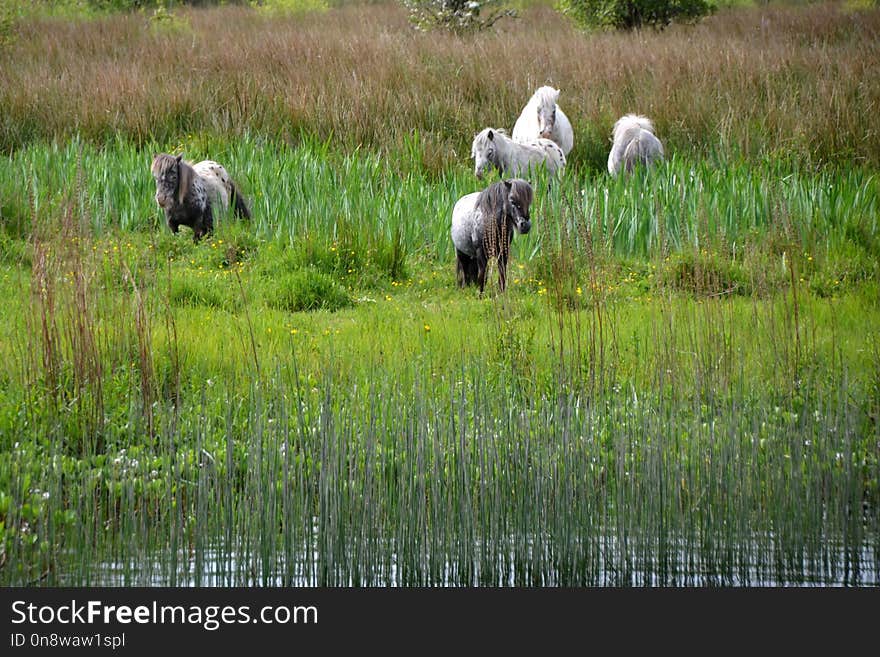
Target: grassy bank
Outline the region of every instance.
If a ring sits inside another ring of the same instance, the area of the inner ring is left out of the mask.
[[[436,288],[427,294],[413,286],[385,301],[328,314],[289,315],[250,306],[236,314],[199,307],[141,306],[137,292],[101,292],[87,308],[59,293],[55,317],[39,304],[12,342],[18,362],[3,386],[4,580],[9,583],[394,584],[656,584],[877,583],[878,505],[876,287],[830,300],[804,293],[796,313],[789,298],[695,301],[674,296],[600,304],[578,312],[556,313],[552,296],[514,292],[493,302],[451,298]],[[48,314],[50,342],[36,332]]]

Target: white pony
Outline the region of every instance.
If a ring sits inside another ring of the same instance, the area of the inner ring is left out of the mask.
[[[513,139],[519,142],[530,142],[537,138],[551,139],[559,145],[567,157],[573,146],[573,129],[568,118],[557,104],[560,91],[550,86],[544,86],[537,89],[523,109],[513,128],[512,135]]]
[[[616,123],[613,130],[613,142],[608,161],[608,172],[615,176],[623,169],[629,174],[637,164],[649,164],[656,160],[662,160],[664,156],[663,146],[654,133],[653,123],[646,117],[633,114],[629,114],[620,118]]]
[[[485,171],[493,166],[503,175],[519,177],[526,174],[530,168],[534,170],[541,166],[545,166],[550,174],[561,173],[566,161],[563,151],[553,140],[538,138],[526,143],[520,143],[513,140],[502,130],[491,128],[485,128],[473,139],[471,156],[475,162],[475,174],[480,180]]]

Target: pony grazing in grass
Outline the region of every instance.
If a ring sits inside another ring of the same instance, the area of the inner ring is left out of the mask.
[[[451,234],[457,257],[457,281],[460,288],[472,284],[479,284],[481,296],[484,290],[488,261],[495,256],[498,263],[500,288],[504,290],[506,286],[506,268],[514,231],[523,234],[528,233],[531,227],[529,209],[534,195],[530,183],[522,179],[511,179],[495,182],[481,192],[475,192],[464,196],[457,201],[453,209]]]
[[[572,126],[568,118],[557,103],[560,91],[550,86],[542,86],[536,90],[523,109],[513,128],[512,137],[515,141],[526,143],[539,138],[550,139],[560,146],[566,157],[573,148],[573,131]]]
[[[471,156],[475,162],[475,175],[481,179],[485,171],[493,166],[503,175],[520,176],[525,175],[530,168],[534,170],[541,166],[545,166],[551,175],[564,168],[566,161],[565,155],[559,145],[550,139],[537,138],[527,143],[516,142],[502,130],[491,128],[485,128],[473,139]]]
[[[629,114],[620,118],[616,123],[613,130],[613,142],[608,161],[608,172],[615,176],[622,170],[631,173],[636,165],[641,164],[648,165],[657,160],[662,160],[664,156],[663,146],[654,133],[653,123],[646,117],[633,114]]]
[[[174,156],[162,153],[155,156],[152,162],[151,171],[156,183],[155,202],[164,210],[167,223],[172,232],[177,233],[180,225],[192,227],[194,243],[213,231],[214,208],[218,207],[226,210],[233,202],[235,215],[250,220],[251,214],[238,188],[223,166],[214,161],[206,160],[193,165],[183,160],[181,155]]]

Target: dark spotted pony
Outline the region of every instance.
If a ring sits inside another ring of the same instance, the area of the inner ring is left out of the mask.
[[[236,216],[250,220],[251,214],[238,188],[223,166],[214,161],[206,160],[193,165],[183,160],[181,155],[174,156],[162,153],[155,156],[152,163],[151,171],[156,183],[155,201],[164,210],[167,223],[172,232],[177,233],[180,225],[188,226],[192,229],[194,243],[213,231],[214,212],[216,208],[228,209],[232,203]]]
[[[526,180],[515,178],[494,183],[482,191],[469,194],[459,199],[453,209],[451,234],[457,257],[457,280],[460,287],[478,283],[481,295],[484,289],[488,262],[493,256],[498,262],[500,289],[504,290],[506,286],[506,269],[514,231],[523,234],[528,233],[531,227],[529,211],[533,196],[532,186]]]

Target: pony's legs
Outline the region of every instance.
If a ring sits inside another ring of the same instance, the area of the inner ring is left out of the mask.
[[[457,249],[456,250],[457,261],[456,264],[456,277],[458,286],[462,288],[469,284],[474,282],[474,262],[471,258]]]
[[[206,207],[202,217],[202,223],[204,234],[209,234],[213,232],[213,212],[210,203],[206,205]]]
[[[210,204],[208,204],[205,209],[201,217],[193,227],[193,238],[195,244],[204,236],[213,232],[213,214]]]
[[[466,276],[466,283],[470,285],[478,282],[479,277],[479,273],[478,260],[470,258],[467,263]]]
[[[235,214],[240,218],[245,219],[251,219],[251,213],[245,201],[245,200],[237,186],[233,181],[232,184],[232,196],[231,203],[233,206]]]
[[[503,251],[499,255],[497,259],[498,263],[499,277],[499,285],[502,292],[506,289],[506,272],[508,256],[507,251]]]
[[[480,297],[484,293],[485,282],[487,271],[487,259],[484,257],[479,257],[476,262],[477,276],[477,281],[479,285],[480,291]]]

